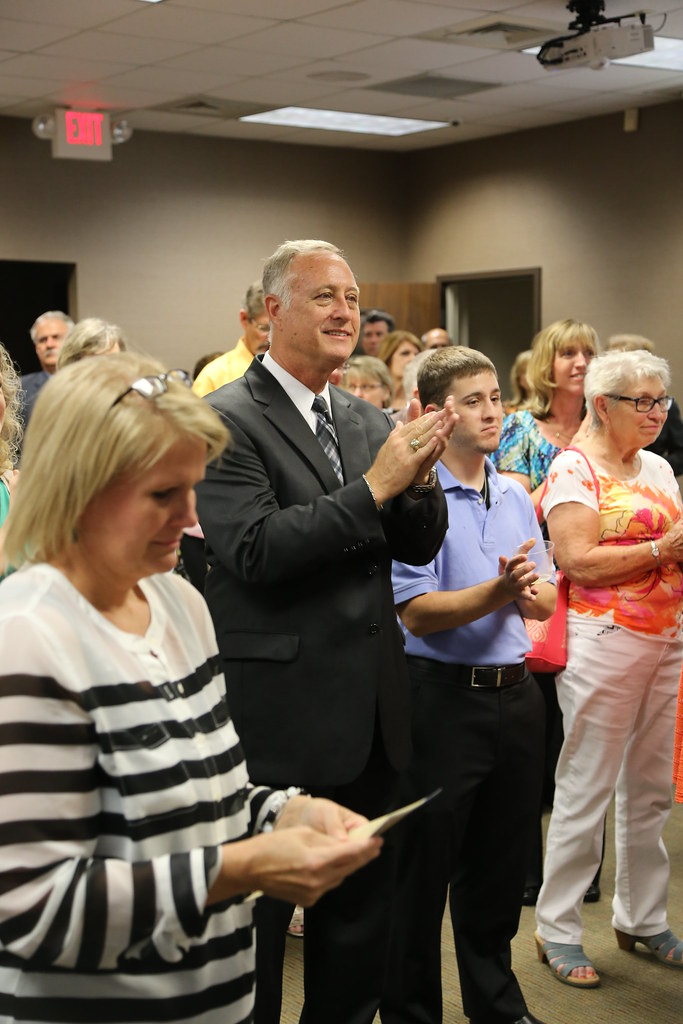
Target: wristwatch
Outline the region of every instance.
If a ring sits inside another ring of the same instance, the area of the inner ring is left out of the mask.
[[[437,480],[437,475],[436,468],[432,467],[430,470],[427,483],[423,484],[411,484],[408,488],[408,490],[417,495],[423,495],[431,492],[435,487]]]
[[[660,550],[657,544],[654,540],[650,540],[651,548],[651,552],[653,557],[656,561],[657,565],[660,565]]]

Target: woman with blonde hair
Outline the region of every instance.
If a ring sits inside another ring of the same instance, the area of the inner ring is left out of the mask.
[[[519,481],[530,493],[535,506],[539,504],[551,463],[560,450],[579,438],[584,406],[583,384],[588,365],[600,346],[597,335],[591,325],[572,319],[553,322],[534,337],[527,367],[528,397],[524,408],[514,411],[505,418],[498,451],[492,455],[492,460],[499,471]],[[543,787],[543,804],[552,805],[554,786],[554,771],[562,740],[561,716],[557,700],[554,674],[536,674],[546,705],[546,745]],[[530,841],[527,877],[523,898],[524,905],[535,905],[541,885],[543,867],[542,804]],[[587,902],[600,899],[599,870],[586,895]]]
[[[172,572],[182,529],[195,518],[195,485],[226,444],[228,432],[211,407],[192,392],[190,376],[129,353],[81,361],[55,374],[40,393],[27,432],[21,481],[7,526],[5,555],[18,570],[0,585],[0,779],[4,841],[0,846],[0,997],[4,1020],[137,1022],[163,1019],[168,1024],[234,1024],[252,1019],[254,992],[253,899],[259,892],[308,906],[379,852],[380,840],[353,840],[348,830],[366,820],[332,802],[251,784],[229,711],[214,630],[206,605],[197,590]]]
[[[550,464],[557,453],[576,439],[582,423],[584,412],[583,381],[590,361],[600,348],[596,331],[588,324],[571,319],[551,323],[534,337],[527,369],[527,379],[530,393],[524,409],[511,413],[504,421],[500,447],[492,458],[497,469],[517,479],[530,492],[534,505],[538,504]]]
[[[60,370],[66,366],[90,356],[109,354],[126,351],[127,347],[124,335],[119,326],[97,318],[86,318],[73,325],[62,344],[55,369]]]
[[[410,401],[413,396],[404,394],[403,376],[407,365],[424,347],[422,341],[415,335],[408,331],[398,330],[386,334],[380,345],[377,355],[388,367],[394,383],[394,389],[393,406],[394,410],[400,410]]]

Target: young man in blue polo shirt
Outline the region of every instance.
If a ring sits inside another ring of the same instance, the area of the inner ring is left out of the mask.
[[[528,1009],[511,965],[510,941],[517,931],[524,885],[527,838],[539,804],[543,756],[544,706],[539,688],[526,669],[525,656],[530,647],[522,616],[544,620],[553,612],[556,600],[555,582],[539,583],[534,563],[524,554],[542,537],[530,497],[519,483],[499,475],[487,456],[498,448],[502,424],[501,396],[495,367],[484,354],[465,348],[446,348],[427,359],[417,375],[420,398],[426,410],[438,408],[452,394],[459,420],[436,470],[448,502],[449,528],[439,555],[424,567],[393,562],[394,599],[404,627],[412,690],[414,759],[406,782],[406,801],[443,786],[443,791],[405,831],[394,947],[382,1015],[383,1024],[442,1024],[441,926],[448,888],[464,1010],[472,1024],[540,1024]]]

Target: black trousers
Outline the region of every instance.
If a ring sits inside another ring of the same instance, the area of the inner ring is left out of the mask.
[[[395,839],[388,833],[380,857],[346,879],[339,888],[330,891],[305,912],[304,935],[304,1003],[299,1024],[371,1024],[379,1007],[387,966],[396,875]],[[256,981],[255,1024],[280,1024],[282,977],[286,931],[293,908],[290,904],[262,897],[255,908],[256,942]],[[328,789],[308,788],[311,795],[327,797],[372,819],[396,807],[398,796],[398,776],[386,758],[377,729],[371,755],[362,775],[349,784]]]
[[[403,826],[399,853],[399,874],[390,965],[381,1010],[382,1024],[442,1024],[441,959],[441,928],[449,884],[451,915],[464,1010],[474,1024],[508,1024],[528,1012],[525,1001],[512,969],[510,943],[518,928],[525,874],[528,840],[539,803],[543,759],[544,707],[539,688],[531,675],[516,685],[499,689],[468,689],[449,684],[447,668],[427,659],[409,659],[412,689],[415,755],[401,799],[412,799],[442,785],[444,793]]]

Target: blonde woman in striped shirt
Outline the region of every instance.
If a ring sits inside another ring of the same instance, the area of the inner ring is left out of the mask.
[[[347,831],[365,819],[331,802],[250,785],[240,743],[230,719],[212,624],[202,598],[190,584],[171,573],[182,529],[194,520],[194,486],[226,443],[226,431],[213,411],[190,390],[188,376],[129,353],[80,362],[56,374],[39,396],[26,438],[21,481],[7,531],[5,555],[18,570],[0,585],[0,1016],[3,1021],[238,1023],[252,1020],[254,958],[251,893],[255,891],[307,905],[379,853],[380,840],[349,840]]]

